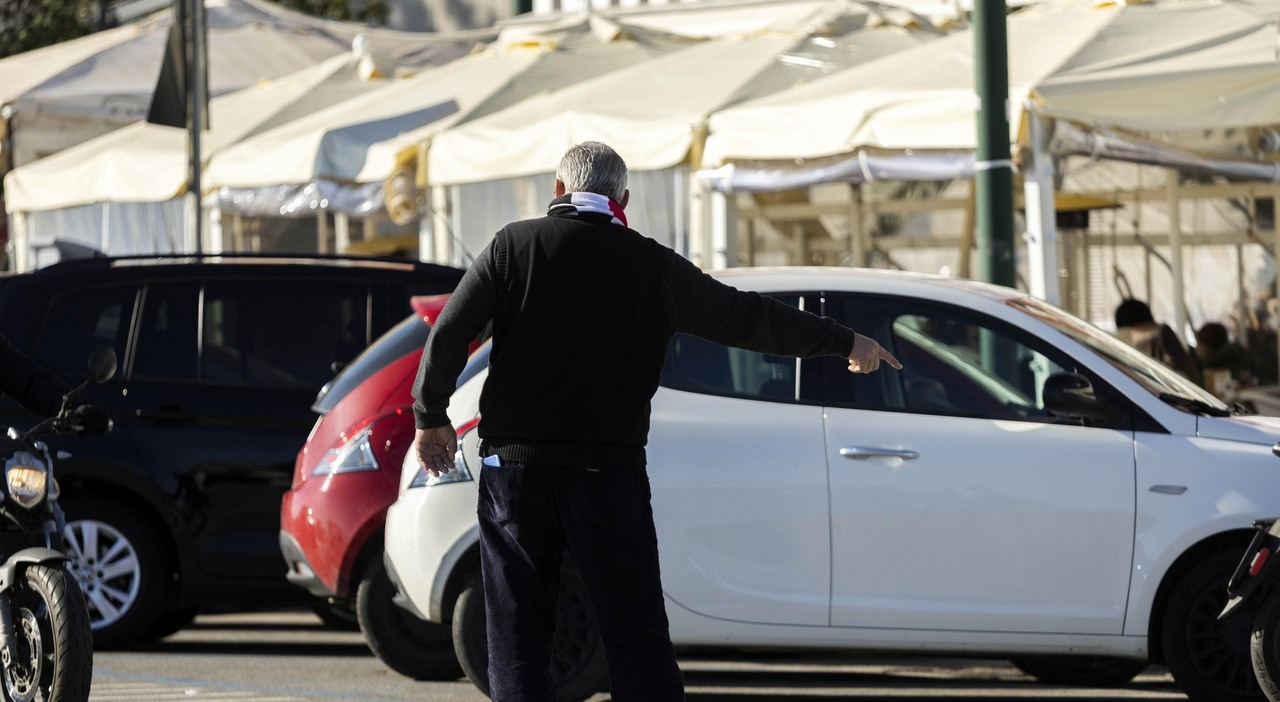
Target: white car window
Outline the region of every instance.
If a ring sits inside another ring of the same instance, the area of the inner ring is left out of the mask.
[[[688,334],[677,334],[669,345],[661,382],[662,386],[673,389],[707,394],[777,401],[796,401],[800,396],[800,361],[792,357],[777,356],[725,346]],[[796,295],[773,297],[792,306],[800,305],[800,297]]]
[[[923,302],[847,298],[835,302],[838,315],[859,329],[872,331],[905,365],[901,372],[855,376],[837,374],[828,380],[828,400],[838,404],[930,414],[1003,420],[1063,421],[1046,411],[1042,395],[1046,380],[1055,373],[1079,371],[1067,356],[1035,337],[1002,322],[964,310]]]

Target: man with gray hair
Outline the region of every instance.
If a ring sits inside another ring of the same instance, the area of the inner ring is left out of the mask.
[[[481,471],[478,509],[483,585],[487,614],[490,695],[496,702],[551,702],[556,698],[550,668],[563,552],[567,550],[580,573],[595,611],[609,671],[611,697],[617,702],[669,702],[684,699],[683,682],[668,631],[645,456],[651,398],[657,389],[669,341],[678,331],[764,353],[805,357],[832,355],[848,358],[851,372],[871,373],[882,363],[902,367],[879,343],[830,320],[718,282],[670,249],[626,227],[626,164],[608,145],[585,141],[566,152],[557,170],[552,201],[545,217],[512,223],[500,230],[461,280],[429,336],[414,389],[417,459],[433,476],[452,470],[457,438],[446,411],[470,341],[492,320],[493,336],[489,373],[480,400]]]

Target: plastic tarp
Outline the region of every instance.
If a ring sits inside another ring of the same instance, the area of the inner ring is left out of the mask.
[[[604,140],[626,155],[630,170],[662,170],[683,162],[700,143],[708,115],[724,106],[766,94],[856,62],[898,51],[937,35],[891,26],[883,17],[864,6],[846,2],[796,3],[808,12],[801,18],[787,12],[774,27],[754,28],[752,34],[715,37],[581,83],[547,91],[504,110],[441,132],[429,140],[427,182],[438,185],[477,182],[552,172],[566,149],[586,139]],[[623,25],[636,19],[617,17]]]
[[[863,150],[852,157],[841,159],[833,163],[795,168],[753,167],[730,163],[715,169],[700,171],[695,175],[714,190],[722,192],[769,192],[797,189],[830,182],[866,183],[889,180],[914,181],[942,181],[973,177],[975,160],[972,152],[959,154],[938,153],[905,155],[897,154],[876,154]]]
[[[53,209],[98,202],[153,202],[180,196],[186,186],[189,168],[186,130],[139,121],[48,157],[13,169],[5,178],[6,207],[10,212]],[[327,102],[366,92],[387,81],[363,81],[358,73],[358,57],[346,53],[284,77],[266,81],[210,100],[211,128],[200,141],[205,157],[261,129],[310,113]]]
[[[1008,18],[1011,138],[1023,133],[1024,109],[1028,104],[1041,114],[1084,122],[1144,130],[1280,123],[1280,64],[1276,60],[1276,21],[1230,4],[1203,2],[1093,6],[1077,2],[1029,8]],[[936,150],[974,149],[976,143],[973,38],[970,29],[712,115],[703,164],[709,167],[735,160],[808,159],[854,153],[861,148]]]

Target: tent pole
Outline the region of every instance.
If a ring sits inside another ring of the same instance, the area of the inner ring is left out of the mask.
[[[429,208],[426,212],[420,212],[418,220],[418,260],[430,262],[435,261],[433,222],[433,215]],[[432,194],[428,193],[428,199]],[[368,233],[365,238],[369,238]]]
[[[738,247],[736,221],[736,193],[712,191],[710,199],[711,234],[712,238],[711,259],[713,268],[728,268],[736,265]]]
[[[1058,240],[1054,199],[1055,185],[1055,166],[1047,148],[1047,126],[1043,118],[1029,109],[1025,111],[1030,123],[1031,157],[1030,169],[1024,172],[1025,232],[1029,263],[1029,285],[1031,294],[1055,305],[1060,304]]]
[[[317,249],[318,253],[323,254],[331,253],[330,240],[330,235],[328,219],[328,215],[326,211],[322,209],[317,213]]]
[[[691,177],[688,184],[689,202],[689,259],[703,269],[711,268],[709,237],[706,218],[707,214],[707,202],[710,196],[710,188],[701,178]]]
[[[223,240],[222,209],[214,207],[209,210],[209,252],[219,254],[223,252]]]
[[[30,253],[28,226],[28,211],[17,211],[10,214],[9,218],[11,230],[10,234],[13,245],[14,257],[12,264],[12,270],[20,273],[30,270]]]
[[[1188,319],[1184,296],[1184,275],[1182,253],[1182,232],[1179,193],[1179,172],[1175,169],[1168,170],[1167,196],[1169,230],[1170,264],[1172,269],[1173,291],[1177,336],[1186,343],[1185,330],[1187,329]]]
[[[687,169],[678,166],[672,170],[672,227],[673,225],[671,244],[672,248],[681,255],[688,258],[689,256],[685,206],[688,191],[683,179]]]
[[[964,212],[957,270],[957,277],[968,279],[972,277],[972,266],[973,250],[975,245],[976,193],[976,181],[970,178],[968,197],[964,208]]]
[[[345,253],[350,244],[350,234],[349,219],[346,213],[342,212],[335,212],[334,217],[335,246],[334,251],[339,254]]]
[[[866,267],[865,237],[862,214],[862,190],[860,184],[850,183],[849,233],[849,243],[850,265],[854,267]]]
[[[431,260],[437,263],[447,264],[452,262],[447,215],[448,211],[448,192],[446,186],[431,186],[430,228],[433,235],[433,249],[423,249],[433,252]]]

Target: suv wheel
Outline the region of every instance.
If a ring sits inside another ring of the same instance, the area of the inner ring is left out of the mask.
[[[383,663],[396,672],[416,680],[456,680],[464,675],[454,652],[449,626],[423,620],[393,602],[396,591],[380,558],[372,558],[358,586],[356,596],[356,615],[367,644]]]
[[[583,583],[576,569],[566,564],[561,579],[557,625],[553,645],[552,672],[557,702],[582,702],[601,690],[608,690],[608,672],[595,618]],[[485,695],[489,696],[487,640],[486,620],[483,591],[478,573],[463,591],[456,602],[453,614],[453,636],[457,657],[468,677]]]
[[[146,636],[158,622],[170,570],[149,525],[120,503],[83,497],[65,499],[66,526],[64,537],[70,561],[67,565],[79,584],[88,603],[95,648],[104,649],[126,645]]]
[[[1237,564],[1240,550],[1220,551],[1204,559],[1186,573],[1173,589],[1164,613],[1163,646],[1165,661],[1176,682],[1193,702],[1261,702],[1266,699],[1255,678],[1250,658],[1250,638],[1259,603],[1270,593],[1277,590],[1275,576],[1268,575],[1246,602],[1224,620],[1217,619],[1227,601],[1227,583]]]

